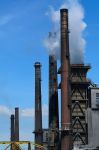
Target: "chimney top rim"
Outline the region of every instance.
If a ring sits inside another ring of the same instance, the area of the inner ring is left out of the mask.
[[[34,66],[36,67],[40,67],[41,65],[41,63],[39,62],[35,62]]]
[[[61,12],[68,12],[68,9],[64,8],[60,9]]]

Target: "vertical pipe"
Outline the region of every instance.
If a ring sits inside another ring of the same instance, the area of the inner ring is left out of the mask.
[[[14,115],[12,113],[11,118],[11,142],[14,141],[14,128],[15,130],[14,125]]]
[[[70,136],[66,129],[69,128],[70,124],[70,116],[69,99],[69,70],[70,59],[69,56],[69,49],[68,32],[68,10],[66,9],[62,9],[60,10],[61,20],[61,126],[62,130],[61,137],[61,150],[68,150],[70,147]]]
[[[57,86],[58,88],[57,79],[57,62],[54,56],[55,55],[50,55],[49,58],[49,128],[53,130],[53,128],[55,132],[54,135],[54,150],[58,149],[59,145],[59,136],[58,132],[55,131],[58,131],[59,127],[59,119],[58,104],[58,93]]]
[[[15,108],[15,141],[19,141],[19,108]]]
[[[35,135],[35,143],[38,144],[42,144],[43,135],[42,134],[42,112],[41,105],[42,107],[41,100],[41,66],[40,62],[36,62],[34,66],[35,68],[35,133],[34,131]],[[34,148],[37,149],[39,148]]]
[[[28,150],[31,150],[31,143],[29,141],[28,146]]]

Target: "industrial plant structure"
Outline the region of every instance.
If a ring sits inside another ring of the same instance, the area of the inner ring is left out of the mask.
[[[91,141],[89,135],[90,135],[89,131],[90,125],[89,120],[88,113],[91,111],[88,111],[90,106],[91,101],[93,101],[93,97],[91,100],[90,97],[91,93],[89,92],[91,87],[93,87],[91,81],[87,79],[87,73],[90,69],[90,65],[87,65],[83,63],[81,64],[70,64],[69,40],[68,18],[68,10],[66,9],[61,9],[60,12],[60,32],[61,54],[60,68],[58,70],[57,68],[57,60],[56,60],[54,55],[49,55],[49,106],[48,125],[49,123],[48,129],[43,129],[43,134],[41,135],[43,138],[43,144],[47,146],[45,147],[49,150],[66,150],[73,149],[74,146],[84,146],[88,148],[90,142],[88,141]],[[58,88],[61,89],[61,112],[59,112],[58,99]],[[61,78],[61,82],[58,87],[57,78],[57,73],[60,74]],[[35,110],[39,100],[36,101]],[[37,118],[35,113],[36,120],[36,122],[40,123],[36,118]],[[61,118],[59,118],[59,113],[61,113]],[[98,145],[94,145],[94,148],[96,148],[99,144]],[[97,94],[97,97],[99,94],[99,90]],[[98,139],[99,138],[99,134],[97,134]],[[50,33],[50,36],[54,34]],[[59,122],[61,122],[61,125],[59,125]],[[36,143],[36,139],[35,137],[35,141]],[[98,107],[97,110],[99,110]],[[39,130],[41,130],[40,127]]]
[[[57,72],[57,62],[55,58],[55,56],[51,55],[49,57],[49,129],[50,137],[49,146],[48,144],[49,149],[53,150],[57,149],[58,150],[59,148],[59,116],[58,101],[58,87]]]
[[[90,87],[89,90],[89,106],[87,110],[87,114],[88,130],[88,143],[90,147],[95,148],[93,147],[98,147],[99,149],[99,87]]]
[[[78,144],[80,145],[84,144],[84,145],[88,143],[88,125],[86,121],[86,111],[88,107],[88,87],[90,86],[90,82],[87,78],[87,73],[90,68],[90,66],[82,64],[75,64],[73,65],[72,63],[71,68],[71,91],[72,107],[72,119],[73,135],[73,142],[74,144]]]
[[[11,138],[10,136],[11,142],[16,142],[17,141],[18,143],[19,139],[19,109],[17,106],[15,109],[15,116],[13,113],[11,116]],[[11,150],[17,149],[15,150],[20,150],[18,146],[14,144],[15,145],[11,144]]]
[[[69,40],[69,38],[68,15],[68,9],[60,9],[60,33],[61,53],[60,68],[57,68],[57,61],[54,54],[49,54],[49,99],[48,103],[49,107],[48,114],[48,128],[43,130],[42,123],[42,101],[41,97],[42,93],[41,86],[41,63],[36,61],[34,65],[35,69],[35,128],[33,132],[35,137],[35,142],[37,146],[35,150],[41,149],[42,148],[48,150],[70,150],[74,148],[74,146],[78,146],[79,148],[96,149],[98,150],[99,144],[99,107],[99,88],[91,84],[91,81],[87,79],[87,74],[90,68],[90,65],[80,64],[70,64]],[[19,137],[19,109],[15,107],[15,115],[11,115],[11,142],[19,142],[20,144]],[[61,91],[61,106],[59,106],[58,89],[62,90]],[[28,145],[28,150],[31,150],[31,142],[27,141]],[[58,83],[58,74],[60,74],[61,79],[60,83]],[[59,119],[59,112],[62,115]],[[15,146],[10,149],[15,150]],[[19,150],[21,147],[16,148]],[[93,142],[94,140],[95,138],[95,142]],[[51,32],[50,35],[51,37]],[[27,142],[22,142],[25,143]]]

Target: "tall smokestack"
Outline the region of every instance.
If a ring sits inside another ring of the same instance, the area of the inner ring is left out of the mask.
[[[61,150],[69,150],[70,146],[70,110],[69,103],[70,99],[68,98],[70,98],[69,93],[70,92],[69,89],[70,84],[69,84],[70,64],[69,48],[69,44],[68,27],[68,10],[66,9],[62,9],[60,10],[61,18],[61,126],[62,130],[61,137]]]
[[[57,83],[57,62],[54,56],[50,55],[49,58],[49,127],[52,128],[59,128],[59,120],[58,105],[58,93],[57,86],[58,88]]]
[[[54,150],[52,149],[57,150],[59,147],[59,135],[57,131],[56,133],[56,129],[58,132],[59,126],[59,119],[58,104],[58,93],[57,86],[58,88],[57,79],[57,62],[54,56],[52,55],[50,55],[49,58],[49,128],[53,130],[54,132],[54,142],[53,140],[54,144],[53,147],[50,147],[51,150]]]
[[[35,136],[35,143],[38,144],[42,144],[43,137],[42,130],[42,112],[41,105],[42,107],[41,100],[41,66],[40,62],[36,62],[34,66],[35,68],[35,132],[34,130]],[[37,149],[39,148],[34,148]]]
[[[15,108],[15,141],[19,141],[19,108]]]
[[[11,118],[11,141],[14,141],[14,128],[15,130],[14,125],[14,115],[12,113]]]

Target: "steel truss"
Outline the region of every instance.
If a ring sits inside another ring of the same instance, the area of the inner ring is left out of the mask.
[[[87,126],[86,117],[86,110],[88,106],[88,88],[90,84],[89,80],[87,80],[86,75],[89,69],[90,69],[90,65],[86,66],[82,64],[81,65],[79,64],[74,64],[76,65],[71,65],[71,92],[72,108],[72,120],[73,136],[73,142],[75,146],[75,144],[80,145],[80,144],[84,145],[87,144],[88,138]]]

